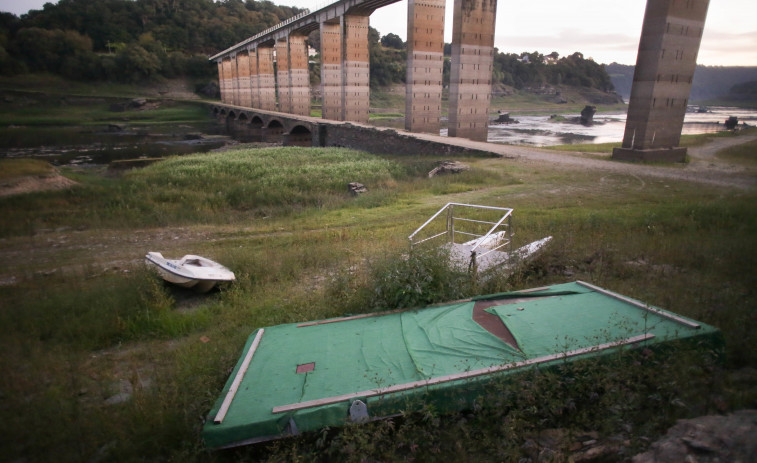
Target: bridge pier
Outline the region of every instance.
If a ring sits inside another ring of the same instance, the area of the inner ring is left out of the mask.
[[[291,94],[291,86],[289,68],[289,54],[288,39],[285,37],[279,39],[275,42],[276,62],[276,80],[278,92],[278,111],[286,113],[292,113]]]
[[[644,18],[622,147],[614,149],[612,157],[620,160],[643,161],[685,162],[686,148],[679,147],[680,139],[698,53],[710,0],[648,0]]]
[[[232,72],[231,70],[232,66],[232,61],[231,57],[225,57],[222,61],[221,65],[223,73],[220,84],[222,96],[222,100],[224,103],[233,104]]]
[[[454,0],[452,55],[452,65],[450,77],[449,118],[448,135],[455,137],[462,137],[486,142],[488,133],[488,116],[491,94],[491,82],[494,47],[494,36],[497,0]]]
[[[250,48],[248,50],[250,74],[250,107],[260,107],[260,91],[259,89],[260,83],[258,67],[258,59],[257,50]]]
[[[343,84],[342,65],[342,29],[340,20],[320,23],[321,45],[321,83],[322,105],[322,118],[341,121],[344,115],[342,108],[343,101],[342,88]]]
[[[239,106],[251,107],[251,97],[250,76],[249,53],[245,51],[238,54],[236,58],[238,71],[239,101]]]
[[[231,55],[231,71],[232,101],[234,105],[240,105],[240,100],[239,77],[239,71],[238,67],[237,54]]]
[[[345,15],[341,17],[343,33],[343,105],[343,120],[367,123],[369,118],[370,92],[369,58],[368,39],[369,15]]]
[[[287,39],[289,50],[289,72],[290,94],[290,101],[291,109],[289,113],[306,116],[310,116],[311,101],[310,94],[310,83],[308,63],[308,52],[306,40],[307,36],[296,34],[290,34]]]
[[[259,109],[274,111],[276,108],[276,85],[274,73],[273,58],[274,49],[269,46],[260,46],[257,48],[258,62],[259,102]]]
[[[445,0],[408,0],[407,55],[407,67],[405,107],[405,127],[407,131],[439,134],[443,81],[443,64]]]

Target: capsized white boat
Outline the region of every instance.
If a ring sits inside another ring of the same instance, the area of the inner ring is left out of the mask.
[[[213,288],[217,283],[235,281],[235,276],[233,272],[219,263],[197,255],[186,255],[180,259],[167,259],[159,252],[148,252],[145,258],[148,266],[154,267],[165,281],[187,288],[192,288],[199,292],[206,292]]]

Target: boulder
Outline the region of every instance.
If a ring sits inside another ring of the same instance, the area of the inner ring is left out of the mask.
[[[431,178],[438,175],[445,174],[457,174],[471,169],[468,165],[461,163],[457,161],[443,161],[440,165],[429,172],[428,176]]]
[[[596,106],[586,105],[584,109],[581,112],[580,120],[581,124],[586,125],[591,125],[593,122],[593,117],[596,112]]]
[[[363,193],[367,192],[367,188],[362,184],[357,182],[352,182],[348,184],[348,190],[352,195],[357,196]]]
[[[726,416],[713,415],[678,421],[663,438],[654,443],[648,451],[633,457],[632,463],[667,463],[695,461],[701,463],[730,462],[745,462],[754,461],[754,457],[757,453],[757,410],[741,410]]]

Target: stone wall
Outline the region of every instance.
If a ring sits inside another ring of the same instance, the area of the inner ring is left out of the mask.
[[[394,130],[359,126],[348,124],[333,125],[318,124],[318,133],[314,135],[314,146],[343,147],[364,151],[376,154],[403,155],[413,156],[420,155],[480,156],[495,156],[489,152],[417,138],[400,133]]]

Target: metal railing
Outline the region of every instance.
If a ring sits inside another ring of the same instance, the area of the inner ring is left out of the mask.
[[[448,203],[429,219],[408,237],[411,250],[422,243],[444,237],[447,243],[470,246],[471,259],[470,268],[475,269],[477,260],[490,253],[508,246],[512,251],[512,239],[514,232],[512,225],[513,208],[508,208],[457,203]],[[469,241],[459,243],[455,240],[463,237]],[[488,212],[490,216],[482,217],[481,211]],[[446,219],[444,224],[440,223],[442,216]],[[490,217],[496,213],[495,219]],[[442,215],[446,210],[446,216]]]

